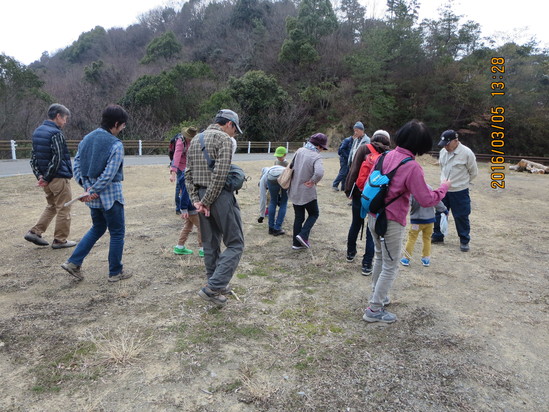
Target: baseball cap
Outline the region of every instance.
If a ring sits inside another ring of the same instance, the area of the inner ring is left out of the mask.
[[[240,128],[239,123],[239,119],[238,115],[234,111],[227,109],[222,109],[217,113],[216,117],[219,118],[223,118],[232,121],[235,125],[239,133],[242,134],[242,130]]]
[[[454,130],[450,130],[452,129],[444,131],[441,135],[441,139],[438,144],[438,147],[442,148],[444,147],[451,141],[458,138],[458,134]]]
[[[274,155],[276,157],[281,157],[287,154],[287,149],[285,147],[281,146],[277,147],[275,152]]]

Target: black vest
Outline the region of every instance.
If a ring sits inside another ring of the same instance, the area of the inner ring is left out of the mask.
[[[32,137],[33,151],[36,160],[36,164],[41,174],[45,176],[47,172],[47,169],[52,157],[51,145],[52,137],[56,134],[60,133],[61,129],[51,120],[45,120],[34,132]],[[61,158],[61,163],[59,168],[53,178],[72,178],[73,176],[70,155],[66,143],[62,149]]]

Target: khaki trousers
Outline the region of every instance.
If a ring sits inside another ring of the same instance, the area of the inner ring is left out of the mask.
[[[202,243],[200,225],[200,220],[198,214],[189,215],[188,219],[184,219],[184,223],[183,226],[178,243],[178,245],[185,246],[189,235],[191,233],[193,226],[197,226],[197,239],[199,247],[202,247]]]
[[[406,253],[405,257],[410,258],[412,256],[415,244],[419,234],[421,231],[423,242],[422,257],[430,257],[431,253],[431,236],[433,233],[434,223],[430,223],[426,224],[413,224],[411,225],[408,233],[408,237],[406,245]]]
[[[47,205],[35,226],[30,230],[38,235],[42,235],[47,229],[52,220],[56,216],[54,235],[54,239],[62,243],[66,241],[69,235],[71,218],[70,213],[70,207],[64,207],[64,203],[70,201],[72,197],[70,183],[70,179],[64,178],[55,178],[43,189],[46,195]]]

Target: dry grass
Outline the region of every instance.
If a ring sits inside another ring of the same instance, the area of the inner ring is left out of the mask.
[[[489,189],[488,170],[483,164],[473,192],[472,252],[462,254],[452,225],[445,245],[433,245],[431,267],[420,266],[418,242],[410,268],[403,268],[391,291],[392,309],[400,319],[393,325],[367,324],[360,319],[370,292],[370,279],[360,275],[360,260],[345,262],[345,244],[351,211],[343,194],[331,192],[330,178],[336,175],[337,159],[325,161],[327,178],[319,188],[320,217],[311,234],[311,250],[292,251],[290,236],[268,237],[266,223],[257,224],[257,181],[261,168],[270,162],[248,162],[241,164],[253,179],[238,195],[247,247],[231,284],[240,300],[231,297],[228,306],[219,311],[195,295],[205,280],[202,260],[197,256],[175,256],[171,250],[179,235],[181,220],[173,211],[173,186],[168,183],[167,169],[160,166],[125,168],[126,225],[127,229],[124,264],[135,276],[113,285],[107,282],[108,235],[97,244],[84,263],[85,281],[76,283],[58,267],[71,252],[34,247],[21,240],[44,206],[43,196],[34,186],[30,175],[0,180],[0,214],[9,225],[1,226],[0,260],[0,410],[179,411],[449,411],[544,411],[549,402],[547,354],[549,305],[546,244],[549,229],[538,222],[549,213],[547,176],[508,173],[506,191],[497,193]],[[73,207],[72,237],[79,239],[89,227],[89,213],[84,204]],[[422,158],[429,184],[436,186],[439,172],[432,159]],[[284,229],[290,234],[294,215],[290,205]],[[196,250],[196,233],[190,234],[189,247]]]

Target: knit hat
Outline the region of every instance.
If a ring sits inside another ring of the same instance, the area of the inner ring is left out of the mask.
[[[182,131],[183,136],[188,139],[192,139],[197,133],[198,131],[196,127],[192,126],[185,128]]]
[[[365,128],[364,127],[363,123],[359,121],[357,121],[353,127],[354,128],[359,129],[364,131]]]
[[[449,129],[451,130],[447,130],[442,133],[440,142],[438,143],[438,147],[442,148],[444,147],[451,141],[458,138],[458,135],[456,131]]]
[[[242,131],[239,125],[239,119],[238,114],[231,110],[226,109],[222,109],[217,113],[216,117],[219,118],[223,118],[232,121],[235,125],[239,133],[242,134]]]
[[[286,155],[287,154],[287,150],[285,147],[281,146],[279,147],[277,147],[275,153],[274,152],[274,157],[282,157]]]
[[[390,134],[386,131],[381,129],[376,131],[375,132],[371,138],[371,142],[378,141],[382,143],[387,146],[389,146],[390,142]]]
[[[327,145],[327,137],[325,134],[321,133],[316,133],[309,138],[309,142],[316,146],[320,146],[323,150],[328,150]]]

